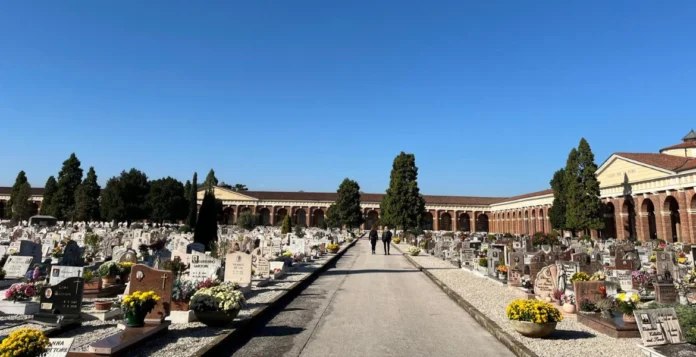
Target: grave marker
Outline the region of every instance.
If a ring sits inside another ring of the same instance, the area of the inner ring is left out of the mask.
[[[225,268],[225,281],[234,282],[238,283],[241,286],[247,286],[251,284],[252,267],[251,264],[251,255],[240,252],[235,252],[233,253],[227,254]]]
[[[142,291],[140,292],[154,291],[160,298],[155,307],[146,317],[145,321],[153,323],[161,323],[165,317],[169,315],[172,291],[173,280],[173,276],[171,271],[153,269],[143,264],[136,264],[131,271],[129,284],[129,292]]]
[[[25,256],[13,255],[14,256],[9,256],[3,268],[6,274],[6,279],[21,278],[25,276],[32,262],[33,258],[29,256]]]
[[[75,322],[81,320],[81,307],[82,303],[84,282],[81,277],[72,277],[66,279],[55,285],[46,286],[41,289],[40,296],[40,312],[34,316],[33,320],[42,324],[59,326],[65,323]]]
[[[189,276],[191,280],[205,280],[209,278],[216,278],[218,274],[218,271],[222,265],[220,260],[217,259],[204,254],[201,254],[195,251],[192,253],[190,259],[191,263],[190,264]]]
[[[682,333],[676,313],[674,308],[660,308],[662,309],[639,310],[635,310],[634,313],[643,344],[645,346],[652,346],[670,344],[677,344],[686,342]]]
[[[57,285],[61,282],[69,278],[76,277],[82,277],[84,267],[60,266],[55,265],[51,267],[49,282],[50,285]]]

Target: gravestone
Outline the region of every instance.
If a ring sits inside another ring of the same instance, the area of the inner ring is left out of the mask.
[[[553,264],[545,267],[540,270],[535,279],[534,284],[534,292],[536,296],[542,300],[553,299],[554,290],[558,288],[559,270],[557,264]]]
[[[603,297],[599,289],[606,286],[604,281],[588,281],[586,282],[574,282],[574,291],[576,299],[576,303],[579,311],[579,307],[581,302],[586,300],[590,302],[595,303]]]
[[[660,281],[660,276],[662,279],[665,283],[672,282],[678,275],[675,266],[675,256],[673,252],[663,251],[661,252],[657,252],[656,257],[656,265],[658,277],[658,281]]]
[[[633,289],[633,285],[632,270],[614,270],[614,275],[622,291],[628,291]]]
[[[160,298],[155,307],[151,312],[146,315],[145,322],[156,323],[161,323],[169,315],[172,291],[173,279],[173,272],[166,270],[159,270],[151,268],[143,264],[138,264],[132,267],[129,282],[129,292],[142,291],[140,292],[154,291]]]
[[[272,270],[274,271],[277,269],[282,270],[280,271],[284,270],[285,264],[284,262],[280,261],[270,261],[270,269],[268,270]]]
[[[218,278],[218,272],[221,266],[221,261],[210,256],[193,251],[190,257],[189,279],[196,281],[205,280],[211,278]]]
[[[82,303],[84,282],[81,277],[72,277],[66,279],[55,285],[50,285],[42,288],[40,294],[40,312],[34,316],[33,321],[46,325],[59,326],[65,324],[72,323],[81,320],[81,307]]]
[[[517,287],[521,286],[522,272],[523,271],[515,270],[510,270],[508,274],[508,283],[510,286]]]
[[[677,344],[686,342],[680,327],[678,319],[674,308],[659,308],[661,309],[638,310],[634,310],[634,316],[640,332],[642,341],[644,346],[653,346],[669,344]]]
[[[251,264],[251,255],[240,252],[235,252],[228,254],[227,253],[225,265],[225,281],[230,282],[235,282],[242,286],[247,286],[251,284],[252,267]]]
[[[7,246],[1,245],[0,246],[0,259],[6,255],[7,253]]]
[[[72,240],[69,240],[66,245],[64,249],[64,253],[61,264],[65,266],[71,266],[80,267],[84,266],[84,260],[81,253],[80,248],[76,242]]]
[[[263,257],[259,257],[258,260],[257,275],[263,278],[269,278],[270,276],[270,264],[269,260]]]
[[[470,248],[462,248],[461,251],[461,256],[462,266],[470,268],[475,265],[474,261],[476,257],[476,255],[474,249]]]
[[[9,256],[3,268],[6,274],[5,279],[21,278],[25,276],[32,262],[33,258],[29,256],[25,256],[13,255],[14,256]]]
[[[493,248],[488,251],[488,268],[487,272],[489,276],[496,276],[497,274],[496,267],[501,264],[503,260],[502,255],[502,251],[498,249]]]
[[[514,251],[516,252],[512,252],[508,255],[510,255],[509,262],[510,260],[509,269],[512,270],[516,270],[520,272],[520,273],[524,271],[524,265],[525,267],[524,258],[525,253],[520,251],[520,252]]]
[[[663,303],[667,304],[672,303],[676,303],[678,300],[678,294],[676,289],[673,283],[664,283],[656,282],[653,284],[655,291],[655,301],[659,303]]]
[[[50,344],[47,348],[46,354],[41,357],[66,357],[74,341],[74,338],[49,338],[49,342]]]
[[[119,263],[128,262],[130,263],[137,264],[137,253],[129,248],[122,256],[119,261]]]
[[[546,266],[547,266],[546,261],[546,255],[542,252],[538,252],[532,256],[530,260],[529,265],[530,270],[529,275],[531,279],[535,279],[539,272]]]
[[[186,253],[191,255],[192,251],[196,251],[201,253],[205,253],[205,247],[203,244],[196,242],[192,243],[191,243],[186,246]]]
[[[123,256],[127,251],[127,249],[123,247],[114,247],[112,251],[112,260],[116,262],[120,262]]]
[[[64,266],[60,266],[54,265],[51,269],[49,276],[49,285],[57,285],[61,282],[69,278],[76,277],[82,277],[84,267]]]
[[[37,243],[27,240],[21,240],[13,242],[9,245],[8,251],[13,249],[17,251],[19,256],[25,256],[32,257],[34,263],[40,263],[42,260],[42,254],[41,245]]]

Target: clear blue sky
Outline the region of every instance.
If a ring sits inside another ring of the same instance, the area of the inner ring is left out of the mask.
[[[567,153],[584,135],[594,150],[599,165],[614,151],[656,152],[662,147],[677,143],[696,123],[696,1],[510,1],[195,1],[17,1],[0,4],[0,185],[12,185],[18,170],[25,170],[32,186],[43,186],[49,175],[55,175],[71,152],[76,152],[84,167],[95,166],[101,184],[124,169],[135,167],[155,178],[171,175],[185,182],[196,170],[203,178],[211,167],[228,183],[244,183],[254,190],[333,191],[345,176],[357,180],[365,192],[381,192],[387,188],[392,159],[402,150],[416,154],[421,191],[428,194],[508,196],[545,189],[554,171],[565,164]]]

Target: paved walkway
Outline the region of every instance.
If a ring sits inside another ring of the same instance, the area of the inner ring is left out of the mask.
[[[364,356],[513,356],[511,352],[500,343],[449,298],[422,273],[418,271],[397,251],[388,256],[383,255],[380,241],[377,255],[371,255],[369,241],[362,239],[338,261],[337,266],[324,273],[277,315],[249,341],[235,352],[233,356],[289,356],[314,357],[343,356],[349,357]]]

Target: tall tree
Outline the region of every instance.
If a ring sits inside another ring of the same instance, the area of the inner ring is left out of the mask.
[[[121,195],[124,205],[126,217],[126,221],[130,224],[133,221],[139,220],[147,218],[145,205],[149,191],[149,183],[146,174],[132,167],[128,172],[122,171],[120,179]]]
[[[101,217],[109,221],[119,222],[126,219],[126,215],[125,204],[122,197],[121,191],[122,191],[119,177],[112,177],[107,182],[105,188],[101,193],[100,205],[101,207]]]
[[[213,190],[206,190],[204,196],[194,233],[194,241],[204,245],[208,251],[212,248],[212,243],[217,241],[217,223],[216,200]]]
[[[47,181],[44,187],[44,192],[43,199],[41,205],[41,213],[44,215],[55,216],[55,198],[57,190],[57,182],[54,176],[50,176]]]
[[[181,182],[171,177],[150,181],[150,191],[147,197],[147,206],[149,213],[150,219],[156,222],[171,221],[176,221],[185,219],[188,211],[188,201],[184,193],[185,189]]]
[[[554,198],[552,206],[549,210],[549,218],[552,228],[557,230],[561,230],[565,229],[566,200],[565,195],[566,192],[564,184],[565,178],[565,170],[562,168],[554,173],[552,180],[550,182],[553,192]]]
[[[341,218],[338,212],[338,209],[336,203],[334,203],[329,206],[326,213],[326,217],[325,219],[326,223],[329,228],[340,228],[342,227]]]
[[[355,181],[345,178],[338,188],[337,192],[338,196],[335,204],[341,225],[345,225],[349,229],[359,227],[363,222],[362,212],[360,204],[361,198],[359,184]]]
[[[197,174],[198,173],[194,172],[193,178],[190,191],[190,196],[188,197],[189,201],[189,210],[187,219],[186,224],[193,229],[196,225],[197,221],[198,208],[197,210],[197,195],[198,189],[197,178]]]
[[[582,229],[581,215],[579,211],[581,208],[581,204],[583,192],[582,185],[579,174],[579,155],[577,149],[573,148],[569,154],[564,172],[564,186],[565,192],[564,196],[566,200],[566,217],[565,221],[566,229],[570,230],[574,233],[577,231]]]
[[[290,214],[286,214],[283,219],[281,229],[281,234],[283,234],[283,235],[291,232],[292,225],[291,223]]]
[[[76,210],[76,219],[79,221],[96,221],[100,219],[100,204],[99,199],[101,192],[101,188],[97,181],[97,176],[93,167],[90,167],[84,180],[78,188],[76,192],[75,204]]]
[[[187,205],[190,199],[191,193],[191,183],[188,179],[184,185],[184,196],[187,202]]]
[[[58,175],[57,185],[58,187],[55,199],[55,212],[56,218],[63,220],[73,220],[75,213],[75,194],[78,187],[82,181],[83,172],[80,161],[73,152],[68,159],[63,162],[63,166]]]
[[[597,178],[596,174],[598,167],[594,161],[594,155],[588,142],[582,137],[578,147],[578,179],[582,192],[581,198],[578,203],[581,209],[575,211],[576,219],[579,223],[579,228],[583,230],[586,234],[591,230],[599,230],[604,228],[603,212],[600,197],[600,184]]]
[[[206,177],[205,182],[204,180],[203,186],[208,190],[209,190],[213,187],[217,186],[219,180],[215,177],[215,173],[213,169],[211,167],[211,169]]]
[[[237,183],[231,189],[235,191],[238,192],[248,191],[248,189],[246,185]]]
[[[32,203],[29,201],[31,197],[31,187],[24,171],[20,171],[17,176],[15,182],[10,191],[10,197],[6,207],[6,215],[10,217],[14,223],[28,219],[32,212]]]
[[[418,173],[418,169],[415,164],[415,155],[402,152],[394,159],[392,170],[390,176],[390,185],[380,205],[382,217],[381,221],[383,225],[394,226],[401,226],[404,231],[420,226],[421,218],[425,210],[425,202],[419,191],[417,180]]]
[[[223,181],[220,181],[217,186],[220,187],[227,188],[225,189],[233,190],[233,186]]]

